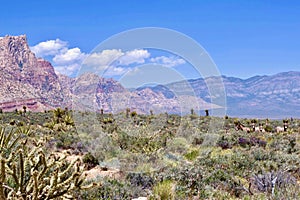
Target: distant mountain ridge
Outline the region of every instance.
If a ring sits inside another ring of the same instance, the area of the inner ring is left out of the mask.
[[[208,82],[215,87],[218,87],[216,80],[217,77],[202,78],[172,83],[164,85],[151,86],[147,86],[133,90],[126,89],[118,82],[112,79],[105,79],[93,74],[85,74],[75,79],[60,74],[56,74],[52,65],[47,61],[35,57],[34,53],[29,49],[25,35],[20,36],[6,36],[0,39],[0,108],[6,111],[11,111],[15,109],[22,109],[23,106],[27,106],[28,110],[37,111],[41,111],[58,107],[66,107],[84,110],[94,110],[108,112],[118,112],[130,108],[140,113],[149,114],[150,110],[156,113],[161,113],[165,112],[174,113],[189,113],[191,109],[198,110],[221,108],[219,105],[212,104],[212,100],[206,83]],[[252,117],[284,118],[289,117],[300,117],[300,72],[285,72],[270,76],[256,76],[246,79],[222,76],[222,79],[225,87],[227,106],[227,114],[231,116]]]
[[[256,76],[246,79],[222,76],[227,98],[227,111],[228,115],[236,116],[255,117],[268,117],[281,118],[294,116],[295,117],[300,117],[300,72],[294,71],[289,72],[284,72],[269,76],[266,75],[262,76]],[[201,78],[197,79],[189,80],[188,81],[197,96],[210,103],[210,96],[206,85],[206,81],[213,81],[213,76],[205,79]],[[177,82],[161,86],[157,86],[150,88],[154,91],[163,93],[167,99],[170,95],[170,92],[176,88],[181,88],[181,93],[184,94],[186,83],[184,82]],[[167,87],[170,90],[166,90]]]

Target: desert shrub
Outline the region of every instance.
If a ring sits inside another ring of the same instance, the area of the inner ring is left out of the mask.
[[[132,111],[130,114],[130,115],[132,118],[137,116],[137,112],[136,111]]]
[[[204,139],[201,137],[194,137],[192,144],[195,145],[201,145],[202,144]]]
[[[270,153],[266,151],[261,149],[262,148],[258,148],[256,149],[251,151],[252,154],[255,160],[260,161],[264,161],[269,160],[270,156]]]
[[[54,136],[56,143],[56,147],[62,149],[73,149],[77,148],[76,143],[77,145],[80,140],[79,138],[75,133],[71,132],[61,132]]]
[[[259,138],[253,136],[249,138],[243,137],[238,138],[238,144],[242,147],[249,147],[258,145],[260,147],[266,147],[267,143],[267,142]]]
[[[80,199],[93,200],[97,199],[102,200],[125,200],[130,199],[134,196],[131,193],[132,189],[129,184],[125,182],[112,179],[103,179],[105,180],[101,180],[101,186],[96,188],[91,189],[88,191],[81,191],[80,198]]]
[[[174,182],[169,180],[166,180],[157,184],[153,187],[153,193],[150,199],[154,200],[174,200],[175,198],[175,184]]]
[[[175,138],[170,141],[169,142],[167,148],[167,150],[175,153],[179,153],[181,154],[186,152],[189,146],[187,141],[186,139],[181,137],[176,137],[178,138]]]
[[[185,165],[181,165],[178,167],[165,169],[161,171],[154,174],[154,178],[156,185],[165,181],[177,182],[176,183],[176,187],[175,189],[176,195],[180,196],[180,198],[186,199],[201,192],[203,188],[202,173],[204,171],[201,166],[197,165],[187,164],[183,164]]]
[[[130,182],[132,186],[137,186],[143,188],[141,189],[151,188],[153,185],[153,178],[150,176],[146,174],[142,173],[135,172],[131,172],[127,174],[126,179],[127,180]]]
[[[219,135],[218,134],[208,133],[209,134],[205,134],[203,138],[204,138],[204,140],[202,144],[204,146],[215,146],[219,139]]]
[[[289,143],[287,148],[287,152],[290,154],[296,152],[297,148],[296,150],[296,138],[291,136],[290,138],[289,136]]]
[[[15,119],[11,119],[9,123],[11,125],[15,125],[16,124],[16,120]]]
[[[89,152],[83,156],[83,160],[82,158],[84,164],[86,164],[86,167],[88,170],[95,167],[95,166],[99,164],[98,160]]]
[[[199,150],[197,149],[192,149],[187,152],[189,153],[184,154],[184,156],[187,160],[192,161],[194,161],[199,155]]]
[[[268,132],[272,132],[273,130],[272,126],[268,125],[264,127],[265,131]]]
[[[235,150],[231,156],[230,158],[230,162],[227,163],[228,167],[237,175],[241,177],[245,177],[249,175],[253,170],[255,170],[256,165],[256,161],[253,156],[247,151]]]
[[[238,144],[243,147],[246,147],[251,145],[250,140],[246,138],[240,137],[238,140]]]
[[[232,147],[231,141],[229,141],[229,139],[224,136],[223,136],[220,138],[219,139],[217,143],[217,146],[221,147],[223,149],[231,149]]]
[[[147,196],[147,191],[151,190],[153,186],[154,182],[152,177],[148,174],[143,172],[128,172],[125,178],[126,182],[129,183],[131,190],[131,194],[134,196]]]
[[[80,112],[86,119],[78,123],[75,131],[71,118],[65,116],[74,112],[60,109],[55,118],[53,112],[41,113],[26,112],[26,117],[13,112],[2,112],[0,123],[7,124],[14,118],[14,125],[8,125],[7,133],[14,127],[15,136],[20,136],[20,141],[26,142],[33,149],[35,145],[32,137],[39,138],[47,137],[48,145],[42,147],[48,150],[42,149],[47,161],[61,161],[59,165],[60,174],[70,166],[67,161],[57,157],[51,157],[45,153],[68,148],[72,154],[76,153],[80,154],[89,152],[84,159],[86,163],[99,164],[95,160],[99,161],[103,169],[116,168],[129,175],[116,180],[98,177],[97,181],[102,182],[102,186],[85,193],[79,189],[74,193],[69,193],[76,199],[130,199],[151,194],[161,194],[150,197],[155,199],[164,198],[170,189],[168,183],[172,183],[174,199],[296,199],[300,199],[299,183],[281,185],[272,194],[272,190],[260,191],[254,182],[254,174],[260,178],[270,172],[275,174],[282,169],[298,182],[300,178],[300,150],[298,132],[298,125],[300,121],[296,119],[290,126],[290,132],[275,134],[256,132],[246,133],[242,131],[233,131],[235,119],[227,117],[225,127],[228,131],[224,134],[224,123],[222,127],[215,123],[220,118],[214,117],[199,117],[195,119],[189,115],[183,116],[162,114],[149,116],[137,115],[131,119],[128,112],[128,118],[124,118],[124,113],[116,114],[99,114],[94,124],[92,112]],[[16,167],[20,166],[20,158],[27,158],[28,149],[24,151],[22,157],[17,149],[10,150],[0,149],[8,155],[11,151],[17,152],[13,158]],[[33,130],[27,134],[24,126],[16,127],[19,121],[32,124]],[[18,184],[11,176],[6,176],[8,184],[11,188],[16,188]],[[269,120],[271,132],[273,127],[282,126],[282,121]],[[65,173],[62,181],[71,176],[77,170],[75,164],[71,170]],[[50,168],[45,177],[54,177],[55,169]],[[238,119],[241,123],[245,124],[252,121],[247,119]],[[35,153],[33,161],[43,157]],[[252,195],[248,190],[250,182]],[[39,126],[45,124],[49,128]],[[16,131],[21,128],[25,131]],[[5,189],[6,195],[9,189]]]

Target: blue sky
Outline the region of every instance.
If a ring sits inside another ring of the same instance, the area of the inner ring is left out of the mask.
[[[139,1],[135,0],[127,1],[68,0],[36,1],[16,1],[2,2],[0,16],[0,36],[26,34],[30,46],[35,46],[42,42],[51,40],[61,46],[56,50],[60,55],[40,53],[54,63],[53,58],[57,55],[55,64],[58,68],[67,63],[65,57],[70,55],[79,62],[86,56],[101,42],[111,36],[120,32],[135,28],[148,27],[159,27],[172,29],[180,32],[192,38],[205,48],[220,70],[221,74],[246,78],[254,75],[273,74],[285,71],[299,71],[300,67],[300,1],[280,1],[276,0],[270,1],[263,0],[243,1],[212,1],[190,0]],[[151,60],[151,56],[141,50],[137,53],[147,60]],[[168,58],[172,58],[175,63],[180,63],[180,59],[171,55],[162,55]],[[194,78],[192,71],[186,73],[190,78]],[[120,52],[125,56],[131,52]],[[179,70],[184,68],[178,66]]]

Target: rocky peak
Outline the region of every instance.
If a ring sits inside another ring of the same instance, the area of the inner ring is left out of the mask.
[[[58,106],[63,100],[59,81],[54,69],[50,63],[42,59],[37,59],[34,54],[30,49],[27,42],[26,35],[22,35],[20,36],[7,36],[0,38],[0,79],[2,82],[0,89],[1,98],[1,102],[10,100],[18,99],[18,101],[23,101],[27,102],[27,99],[41,101],[52,106]]]
[[[32,61],[35,57],[33,53],[31,52],[29,47],[27,43],[27,40],[25,35],[21,35],[23,36],[6,36],[0,39],[0,62],[1,70],[5,71],[7,73],[14,73],[14,75],[18,75],[17,78],[20,78],[22,72],[24,68],[28,68],[32,63]]]
[[[37,84],[38,87],[42,86],[40,81],[36,82],[36,78],[42,78],[43,83],[51,77],[57,80],[57,76],[55,73],[53,68],[49,62],[42,59],[37,59],[34,54],[30,49],[27,42],[26,35],[19,36],[6,36],[0,39],[0,66],[1,70],[8,74],[11,74],[20,81],[30,82],[32,84]]]

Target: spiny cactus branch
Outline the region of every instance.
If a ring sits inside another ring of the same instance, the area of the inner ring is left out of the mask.
[[[19,199],[24,200],[31,199],[35,200],[42,199],[52,199],[66,195],[68,196],[72,195],[72,191],[81,189],[82,185],[84,184],[84,180],[82,177],[82,169],[77,159],[71,163],[66,162],[66,155],[62,156],[51,155],[47,156],[42,148],[44,140],[37,141],[31,140],[25,135],[19,136],[23,134],[16,131],[7,133],[4,128],[0,128],[0,175],[0,200],[11,199]]]

